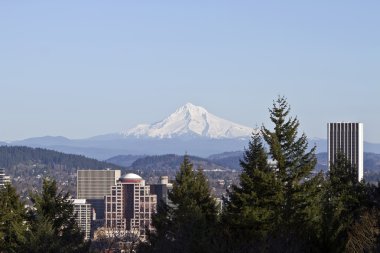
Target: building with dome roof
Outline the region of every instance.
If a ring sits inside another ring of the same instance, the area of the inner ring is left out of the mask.
[[[115,186],[112,186],[110,195],[105,196],[105,227],[117,230],[126,231],[132,231],[140,236],[141,239],[145,239],[146,233],[146,229],[152,229],[151,223],[152,215],[156,212],[157,204],[157,196],[150,193],[150,186],[145,185],[145,181],[138,175],[131,172],[120,177]]]
[[[138,183],[142,181],[143,180],[139,175],[132,173],[128,173],[124,175],[119,178],[119,181],[122,182],[127,183],[131,183],[135,182]]]

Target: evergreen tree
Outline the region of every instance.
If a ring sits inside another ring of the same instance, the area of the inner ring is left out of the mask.
[[[298,136],[299,120],[296,118],[289,117],[290,109],[289,105],[284,97],[279,97],[270,110],[270,118],[274,125],[273,131],[263,126],[262,128],[263,136],[269,147],[269,153],[275,164],[273,166],[276,174],[276,178],[280,183],[280,191],[279,195],[282,202],[278,211],[277,231],[272,233],[271,244],[271,251],[286,252],[305,252],[314,250],[313,243],[316,240],[315,235],[319,233],[318,228],[320,221],[320,211],[319,207],[320,199],[320,187],[322,175],[312,177],[312,171],[316,165],[315,146],[309,152],[307,138],[305,134]]]
[[[169,194],[169,200],[173,203],[170,205],[160,205],[158,212],[153,219],[153,225],[156,230],[151,233],[149,237],[149,243],[140,247],[140,252],[180,252],[184,253],[191,252],[215,252],[214,244],[212,247],[213,230],[217,220],[217,215],[216,204],[211,194],[206,178],[201,170],[194,171],[188,156],[186,155],[174,182],[173,189]]]
[[[57,191],[56,181],[45,179],[43,183],[42,194],[34,194],[31,199],[35,207],[31,210],[30,217],[30,229],[28,235],[28,252],[47,252],[70,252],[75,253],[84,252],[88,252],[88,243],[84,242],[84,235],[80,230],[75,220],[73,209],[73,205],[68,193],[66,194]]]
[[[324,252],[375,252],[376,238],[379,236],[377,226],[378,212],[374,206],[370,198],[372,189],[363,182],[358,182],[358,177],[357,168],[350,163],[343,154],[338,154],[335,162],[331,165],[327,181],[324,186],[323,209],[323,235],[321,239],[322,246],[321,249]]]
[[[26,212],[24,205],[20,200],[18,196],[14,187],[10,184],[6,184],[4,188],[0,188],[0,252],[5,253],[13,253],[21,252],[26,240],[25,236],[26,228],[25,222]]]
[[[280,189],[280,185],[276,178],[274,171],[268,163],[268,159],[267,154],[263,146],[260,133],[254,133],[250,141],[248,149],[245,152],[243,160],[240,163],[243,170],[240,176],[240,186],[232,186],[223,216],[223,220],[229,229],[228,234],[230,247],[229,251],[238,252],[253,252],[264,251],[266,247],[266,239],[271,232],[275,230],[274,225],[277,224],[276,220],[278,216],[277,211],[282,198]]]

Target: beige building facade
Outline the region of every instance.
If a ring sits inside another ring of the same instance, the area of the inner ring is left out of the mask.
[[[152,219],[152,215],[156,212],[157,206],[157,196],[150,193],[150,186],[145,185],[145,181],[139,176],[130,172],[129,174],[123,175],[111,189],[111,194],[107,195],[105,199],[105,227],[124,231],[132,231],[137,233],[141,239],[145,239],[147,229],[152,229],[151,223]]]

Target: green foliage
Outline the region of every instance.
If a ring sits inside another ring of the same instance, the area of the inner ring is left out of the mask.
[[[30,228],[28,231],[28,246],[29,244],[28,252],[63,252],[69,252],[76,253],[88,251],[88,243],[84,243],[84,235],[80,230],[75,220],[73,206],[68,194],[64,194],[61,192],[57,192],[56,182],[51,180],[45,179],[43,183],[42,194],[34,194],[31,199],[34,207],[30,213]]]
[[[273,131],[263,126],[261,132],[253,135],[241,164],[243,171],[240,177],[240,185],[232,187],[224,214],[223,219],[227,226],[227,238],[232,241],[233,248],[226,251],[241,252],[315,252],[315,243],[320,233],[321,210],[320,208],[323,178],[321,174],[313,176],[312,172],[316,165],[315,146],[309,152],[306,134],[298,135],[299,121],[295,118],[289,117],[290,109],[284,97],[279,97],[270,110],[270,118],[274,125]],[[266,151],[262,142],[261,134],[270,151]]]
[[[270,118],[274,125],[273,132],[266,127],[262,127],[263,136],[269,147],[269,153],[271,158],[274,162],[272,168],[276,175],[276,179],[280,184],[279,200],[281,201],[278,212],[278,218],[276,230],[272,232],[271,241],[272,250],[286,252],[297,252],[312,251],[315,236],[318,232],[317,225],[320,219],[320,204],[321,194],[320,185],[322,181],[322,175],[313,176],[312,172],[316,164],[315,147],[308,151],[308,144],[306,134],[298,135],[299,122],[297,118],[289,117],[290,108],[285,98],[279,97],[270,110]]]
[[[252,135],[248,150],[245,151],[244,157],[240,164],[243,169],[240,178],[240,186],[233,186],[229,194],[229,200],[226,205],[223,215],[223,221],[229,229],[227,235],[229,243],[228,247],[230,251],[239,252],[256,252],[260,250],[264,250],[266,246],[266,239],[269,233],[274,230],[274,226],[278,215],[277,211],[281,202],[280,185],[273,170],[267,162],[268,158],[259,133]]]
[[[374,252],[376,237],[378,236],[376,220],[377,220],[378,212],[374,207],[371,197],[371,186],[367,185],[363,182],[358,182],[358,177],[357,168],[351,165],[343,154],[339,154],[334,164],[331,164],[330,169],[329,176],[324,186],[323,207],[323,220],[322,224],[323,232],[321,239],[322,244],[321,249],[325,252]]]
[[[207,219],[211,220],[215,220],[216,211],[215,202],[212,197],[210,191],[206,178],[203,173],[201,169],[194,171],[193,166],[190,161],[188,156],[185,156],[179,172],[173,185],[173,190],[169,194],[169,198],[176,207],[176,213],[184,213],[193,212],[200,213],[204,214]]]
[[[25,219],[26,215],[26,211],[23,204],[20,200],[16,192],[15,188],[10,185],[11,184],[6,184],[5,188],[0,188],[0,252],[9,253],[17,252],[21,252],[22,248],[25,244],[26,240],[25,236],[26,230]]]
[[[217,216],[216,204],[210,192],[206,178],[201,170],[194,171],[188,156],[185,156],[173,186],[173,190],[169,193],[169,198],[172,203],[171,206],[165,205],[160,205],[157,215],[153,218],[153,224],[156,229],[149,237],[149,243],[140,248],[140,252],[212,252],[212,248],[210,248],[210,242],[214,232],[213,230],[216,224]]]

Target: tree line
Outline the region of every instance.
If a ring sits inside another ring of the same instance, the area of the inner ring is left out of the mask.
[[[44,179],[43,185],[41,193],[30,193],[30,206],[26,209],[25,202],[21,201],[15,189],[12,185],[8,184],[0,190],[0,253],[35,253],[44,252],[48,253],[59,252],[63,253],[68,252],[77,253],[88,252],[90,244],[84,241],[84,234],[79,228],[75,220],[74,209],[71,199],[68,193],[58,192],[55,180]]]

